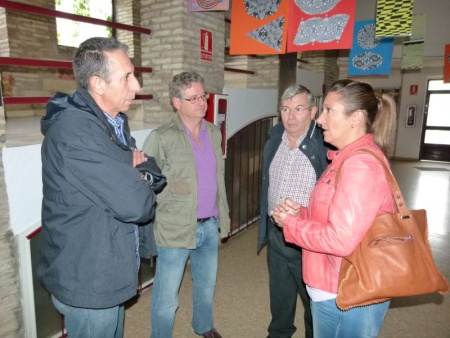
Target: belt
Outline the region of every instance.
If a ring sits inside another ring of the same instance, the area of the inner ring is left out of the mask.
[[[212,216],[210,217],[202,218],[198,218],[197,221],[199,223],[203,223],[211,219],[212,217]]]

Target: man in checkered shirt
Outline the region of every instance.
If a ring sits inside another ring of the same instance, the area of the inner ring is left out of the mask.
[[[328,149],[323,140],[322,130],[316,125],[315,116],[318,109],[315,104],[315,100],[310,90],[301,85],[292,85],[285,90],[281,98],[279,111],[282,121],[270,129],[269,137],[264,150],[260,219],[258,239],[258,253],[266,242],[269,266],[270,292],[270,304],[272,317],[268,330],[270,338],[292,337],[296,329],[294,323],[298,293],[304,306],[305,338],[313,338],[312,319],[308,295],[302,276],[302,252],[300,247],[285,242],[282,230],[271,219],[269,213],[280,202],[289,198],[307,207],[310,194],[320,176],[328,164],[326,154]]]

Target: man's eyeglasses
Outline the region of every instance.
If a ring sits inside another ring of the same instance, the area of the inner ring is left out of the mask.
[[[284,115],[287,115],[291,113],[291,112],[295,114],[296,115],[302,115],[305,111],[310,109],[312,108],[311,106],[307,107],[299,106],[292,109],[288,107],[284,106],[280,108],[280,113]]]
[[[180,100],[188,101],[192,104],[196,104],[200,100],[206,101],[208,99],[209,95],[208,93],[204,93],[204,94],[198,96],[194,96],[190,98],[180,98]]]

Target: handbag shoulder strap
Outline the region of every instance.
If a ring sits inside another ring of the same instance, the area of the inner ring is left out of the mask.
[[[402,219],[411,217],[411,214],[404,200],[402,193],[398,184],[392,172],[381,157],[377,154],[371,150],[366,148],[360,148],[362,149],[357,149],[352,152],[365,152],[370,154],[376,158],[382,166],[384,170],[386,178],[391,188],[392,193],[394,198],[394,201],[397,207],[399,213]],[[336,174],[335,186],[337,186],[339,179],[342,166],[345,161],[340,165]]]

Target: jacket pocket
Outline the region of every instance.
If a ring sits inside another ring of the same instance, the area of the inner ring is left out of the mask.
[[[179,178],[173,178],[171,183],[170,186],[170,191],[172,195],[172,196],[181,195],[191,194],[192,192],[192,180],[189,178],[181,177],[177,177]]]
[[[108,216],[99,226],[105,227],[99,232],[98,245],[99,247],[95,278],[93,282],[93,287],[94,291],[100,294],[111,293],[117,292],[131,286],[137,279],[136,241],[134,229],[132,224],[124,224]]]

